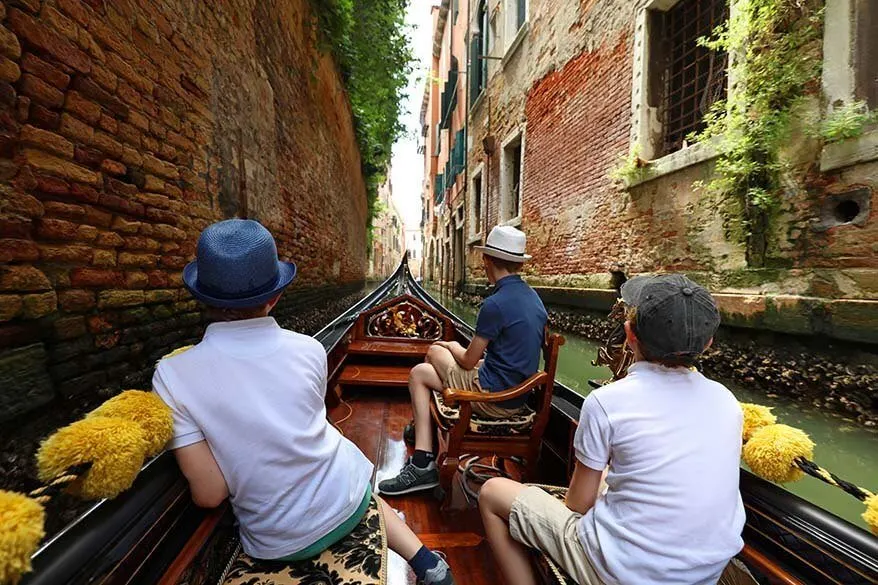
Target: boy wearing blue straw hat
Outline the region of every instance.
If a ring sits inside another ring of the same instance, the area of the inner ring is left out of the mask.
[[[594,391],[584,400],[574,441],[575,467],[564,503],[537,487],[502,478],[489,479],[480,490],[479,505],[488,539],[509,585],[536,585],[526,546],[540,549],[559,565],[580,585],[714,585],[729,561],[744,546],[741,537],[745,515],[739,491],[742,412],[731,391],[690,368],[711,342],[721,319],[711,294],[681,274],[668,274],[654,277],[638,276],[621,286],[621,297],[626,306],[626,341],[636,357],[624,378]],[[600,486],[606,469],[606,485]]]
[[[197,506],[215,507],[228,497],[240,525],[241,542],[245,552],[253,558],[292,561],[314,557],[351,532],[364,516],[371,498],[372,463],[328,422],[324,402],[327,378],[327,362],[324,347],[311,337],[283,329],[268,315],[296,274],[296,265],[279,261],[275,242],[270,232],[256,221],[233,219],[213,224],[203,231],[198,242],[196,260],[185,267],[182,280],[193,296],[208,307],[208,314],[214,322],[207,327],[202,341],[191,349],[160,361],[153,379],[153,389],[174,412],[174,437],[167,447],[173,450]],[[441,557],[426,548],[392,509],[379,499],[383,508],[389,547],[409,561],[421,584],[449,585],[454,583],[449,567]]]

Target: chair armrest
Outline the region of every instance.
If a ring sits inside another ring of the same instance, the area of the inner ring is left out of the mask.
[[[546,381],[549,375],[541,371],[534,374],[519,385],[507,390],[499,392],[475,392],[458,390],[451,388],[445,388],[442,392],[445,403],[452,406],[459,402],[482,402],[489,403],[506,401],[523,395]]]

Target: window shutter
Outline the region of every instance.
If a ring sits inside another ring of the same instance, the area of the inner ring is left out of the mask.
[[[481,91],[480,82],[482,75],[482,68],[484,65],[484,60],[478,58],[481,46],[481,33],[472,35],[470,43],[470,66],[468,70],[469,85],[470,105],[472,105],[478,97]]]

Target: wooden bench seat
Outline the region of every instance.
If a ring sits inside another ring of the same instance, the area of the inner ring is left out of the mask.
[[[348,346],[346,351],[350,354],[361,355],[366,354],[378,356],[394,356],[423,359],[426,355],[427,351],[430,346],[430,343],[418,343],[399,341],[390,341],[354,340]]]
[[[411,368],[407,366],[383,365],[348,364],[344,366],[338,380],[338,384],[344,386],[362,385],[371,386],[407,387]]]

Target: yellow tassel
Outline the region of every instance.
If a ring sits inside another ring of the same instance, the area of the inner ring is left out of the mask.
[[[862,517],[875,535],[878,536],[878,493],[869,497],[865,500],[866,510],[862,515]]]
[[[57,431],[43,442],[37,454],[39,478],[46,483],[72,466],[91,463],[91,468],[85,474],[79,486],[79,495],[87,499],[112,498],[131,486],[143,463],[146,452],[146,440],[140,426],[136,423],[125,419],[95,416],[75,422]]]
[[[755,474],[767,480],[779,483],[785,483],[800,479],[804,473],[795,465],[796,458],[801,457],[813,460],[813,452],[814,444],[804,431],[781,424],[774,424],[760,428],[754,432],[743,448],[743,458],[746,463]]]
[[[742,436],[744,441],[748,441],[756,430],[765,426],[777,423],[776,416],[771,413],[771,408],[756,404],[748,403],[739,403],[743,413],[743,431]]]
[[[172,351],[162,357],[161,359],[167,359],[173,357],[191,349],[195,345],[186,345],[188,346],[183,346]]]
[[[91,417],[117,417],[137,423],[143,432],[147,443],[147,456],[152,456],[158,454],[173,436],[173,420],[170,409],[166,406],[159,396],[152,392],[133,390],[127,390],[109,399],[96,409],[86,416]]]
[[[41,504],[21,494],[0,490],[0,583],[17,584],[21,575],[31,570],[31,558],[44,534],[45,512]]]

